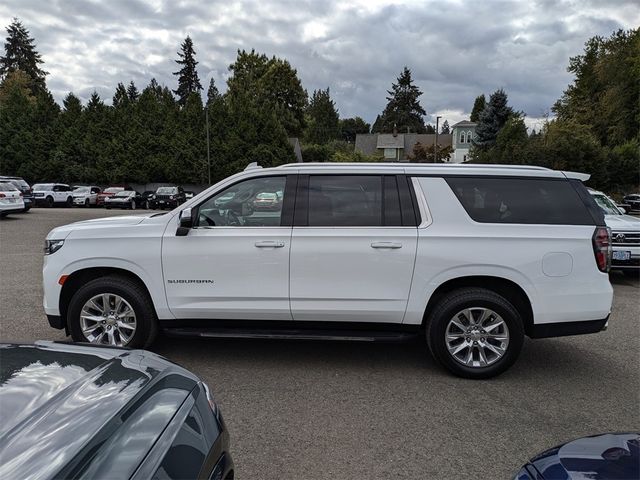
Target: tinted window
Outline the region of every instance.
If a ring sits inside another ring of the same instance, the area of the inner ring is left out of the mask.
[[[309,177],[308,196],[308,226],[388,226],[401,225],[399,198],[396,180],[394,176],[385,177],[377,175],[358,176],[354,175],[313,175]]]
[[[445,179],[471,218],[477,222],[490,223],[593,225],[594,222],[586,207],[573,187],[568,181],[530,178],[451,177]]]
[[[246,180],[235,184],[210,198],[199,207],[198,217],[196,221],[197,226],[233,226],[237,227],[280,226],[285,187],[287,177],[263,177]]]

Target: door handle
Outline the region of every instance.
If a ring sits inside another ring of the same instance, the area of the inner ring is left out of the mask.
[[[259,248],[281,248],[285,246],[285,243],[282,241],[257,241],[259,242],[255,242],[255,246]]]
[[[398,249],[402,247],[402,243],[392,242],[375,242],[371,243],[371,248],[377,248],[394,249]]]

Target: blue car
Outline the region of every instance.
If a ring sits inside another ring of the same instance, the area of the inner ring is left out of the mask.
[[[576,439],[543,452],[531,459],[515,476],[513,480],[565,480],[582,479],[607,480],[640,479],[640,433],[609,433]]]

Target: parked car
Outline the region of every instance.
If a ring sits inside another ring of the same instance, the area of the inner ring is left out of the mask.
[[[640,194],[629,194],[631,195],[626,195],[623,200],[625,204],[629,206],[631,211],[640,211]]]
[[[51,208],[57,204],[71,207],[73,203],[72,189],[69,185],[60,183],[42,183],[33,185],[32,189],[34,198],[36,205],[43,205]]]
[[[552,480],[561,479],[566,480],[579,479],[620,480],[635,480],[640,478],[640,434],[635,433],[612,433],[580,438],[550,449],[535,456],[515,475],[514,480]]]
[[[0,176],[0,182],[5,182],[13,184],[22,194],[23,201],[25,206],[23,211],[27,213],[34,204],[33,193],[29,185],[22,177],[8,176]]]
[[[143,200],[140,194],[134,191],[124,190],[126,191],[121,191],[105,199],[104,203],[105,209],[118,208],[122,208],[134,210],[143,206]]]
[[[144,203],[143,204],[144,208],[149,209],[150,209],[150,203],[151,197],[155,194],[155,190],[150,190],[148,191],[144,191],[141,195],[142,199]]]
[[[12,183],[6,182],[0,182],[0,217],[4,217],[9,214],[16,213],[20,213],[24,212],[25,207],[22,194]]]
[[[607,226],[611,229],[612,245],[612,269],[621,270],[625,275],[636,277],[640,274],[640,218],[626,214],[624,210],[616,205],[614,201],[603,193],[595,190],[589,189],[591,194],[604,213]]]
[[[206,384],[190,372],[157,355],[146,351],[49,342],[38,342],[34,345],[20,344],[0,344],[0,397],[3,403],[0,412],[0,479],[102,478],[139,479],[153,478],[162,479],[189,478],[233,479],[233,463],[229,450],[229,435],[221,414]],[[126,329],[113,324],[113,330],[93,331],[96,336],[126,334]]]
[[[257,210],[278,210],[282,207],[280,205],[282,197],[275,192],[262,192],[257,195],[253,201],[253,208]]]
[[[434,358],[453,373],[464,377],[485,378],[504,372],[518,357],[525,335],[536,338],[600,332],[606,328],[614,295],[608,275],[611,257],[611,239],[602,213],[582,182],[590,176],[529,166],[436,164],[308,164],[287,165],[268,169],[251,167],[221,182],[166,215],[97,219],[55,228],[47,235],[43,271],[45,312],[52,327],[66,329],[76,341],[96,341],[87,332],[113,311],[112,303],[122,306],[119,316],[136,317],[135,337],[130,342],[131,347],[149,346],[159,328],[172,335],[350,340],[397,340],[424,337]],[[260,211],[250,207],[260,193],[284,191],[280,210]]]
[[[97,204],[97,198],[101,191],[100,187],[96,186],[76,186],[72,192],[73,200],[73,204],[77,206],[85,206],[83,207],[96,206]]]
[[[134,190],[130,187],[126,186],[113,186],[106,188],[101,192],[97,196],[97,200],[96,202],[97,206],[103,206],[105,202],[105,199],[116,194],[116,193],[121,192],[126,190],[130,191]]]
[[[149,201],[149,207],[152,209],[164,209],[166,208],[173,209],[182,204],[186,201],[184,190],[180,187],[176,186],[166,186],[164,187],[159,187]]]

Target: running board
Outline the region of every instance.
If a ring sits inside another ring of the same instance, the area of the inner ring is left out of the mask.
[[[265,329],[211,328],[166,328],[162,331],[168,336],[185,337],[235,338],[286,340],[305,340],[367,342],[404,342],[417,338],[419,334],[411,332],[375,331],[341,330],[322,330],[300,329],[293,330],[281,329],[269,330]]]

